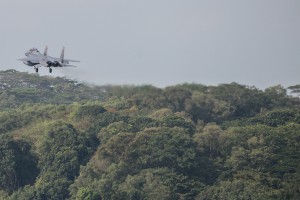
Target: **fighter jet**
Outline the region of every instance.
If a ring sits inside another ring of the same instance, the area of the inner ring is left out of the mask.
[[[65,47],[63,47],[60,57],[61,58],[59,58],[48,56],[48,46],[46,46],[43,54],[40,53],[37,48],[32,48],[28,51],[25,53],[26,57],[27,58],[16,59],[20,61],[22,61],[25,65],[32,66],[35,70],[37,74],[40,66],[48,67],[49,68],[49,72],[52,73],[52,67],[75,67],[77,66],[70,65],[69,62],[81,62],[79,61],[67,59],[64,59],[64,55]]]

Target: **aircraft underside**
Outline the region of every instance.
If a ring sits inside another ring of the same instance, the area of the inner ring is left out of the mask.
[[[37,74],[39,70],[39,66],[34,66],[35,71]],[[51,67],[47,67],[49,68],[49,73],[52,73],[52,68]]]

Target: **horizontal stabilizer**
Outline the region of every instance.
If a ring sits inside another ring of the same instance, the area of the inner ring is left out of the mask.
[[[68,65],[63,65],[63,67],[76,67],[78,66]]]
[[[20,58],[22,59],[18,59],[16,60],[23,61],[28,61],[28,58]]]
[[[81,62],[76,60],[71,60],[67,59],[67,61],[72,62]]]

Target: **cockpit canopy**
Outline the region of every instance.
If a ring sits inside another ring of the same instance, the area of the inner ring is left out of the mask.
[[[37,48],[32,48],[24,54],[27,56],[31,54],[34,54],[35,55],[39,53],[40,53]]]

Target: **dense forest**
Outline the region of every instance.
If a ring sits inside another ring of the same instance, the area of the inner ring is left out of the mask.
[[[119,86],[92,86],[63,78],[46,77],[9,70],[0,72],[0,199],[16,200],[47,199],[59,200],[66,199],[86,200],[113,199],[165,199],[174,200],[189,199],[204,200],[235,199],[239,200],[262,199],[300,199],[300,84],[286,88],[280,85],[273,86],[264,90],[234,83],[209,86],[198,84],[181,84],[161,89],[150,85],[133,86],[129,85]]]

